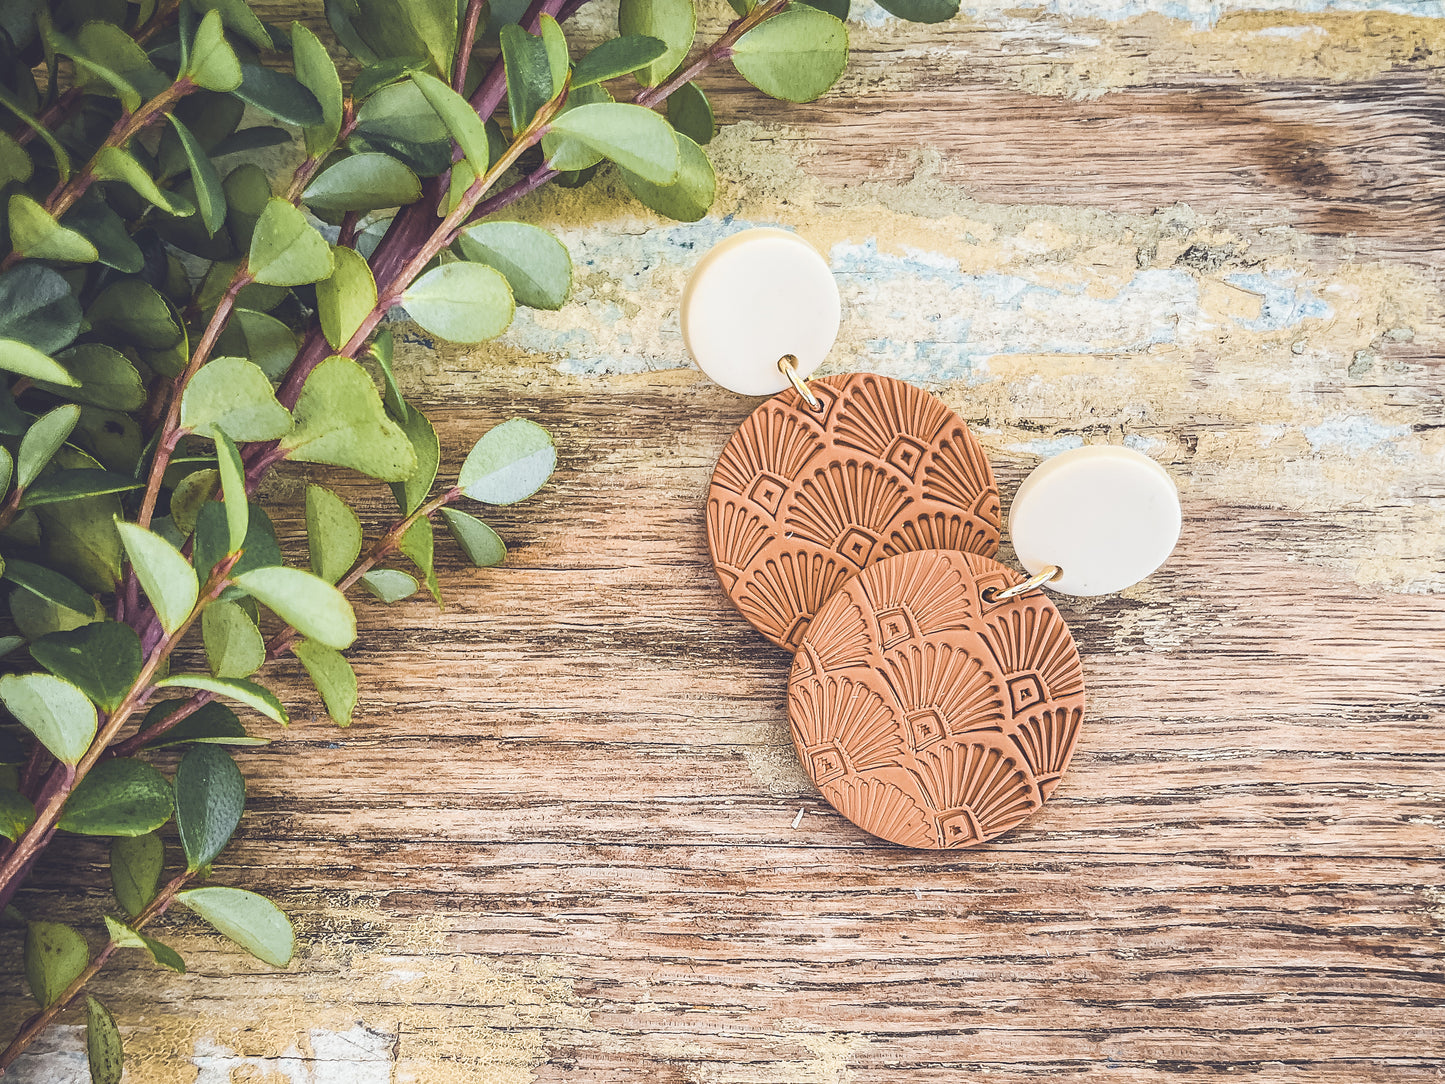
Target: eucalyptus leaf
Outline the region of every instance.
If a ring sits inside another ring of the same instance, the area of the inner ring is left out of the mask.
[[[293,286],[314,282],[329,276],[333,269],[331,246],[307,221],[304,214],[284,199],[274,198],[269,200],[256,224],[250,243],[248,267],[256,282],[277,286]]]
[[[204,575],[208,575],[219,561],[231,554],[229,521],[225,509],[218,502],[208,502],[202,506],[196,522],[194,544],[194,564]],[[260,505],[251,502],[248,509],[248,526],[240,557],[232,569],[233,577],[256,568],[267,567],[281,563],[281,554],[273,526]]]
[[[851,11],[851,0],[800,0],[802,3],[828,13],[841,21],[846,21]]]
[[[176,769],[174,782],[176,822],[182,848],[187,860],[187,871],[194,872],[209,866],[229,842],[241,818],[245,801],[245,786],[240,772],[229,754],[217,745],[203,744],[191,746]]]
[[[145,402],[145,388],[134,365],[119,351],[99,343],[84,343],[70,348],[57,356],[56,360],[64,366],[74,383],[54,383],[42,379],[36,380],[38,385],[81,403],[124,411],[135,411]],[[0,342],[0,366],[4,366],[3,355],[5,344]]]
[[[475,567],[493,567],[502,564],[506,556],[505,544],[492,528],[480,520],[456,509],[443,506],[441,513],[450,532]]]
[[[15,460],[15,483],[18,488],[25,489],[32,484],[67,440],[79,419],[80,407],[72,405],[66,405],[51,410],[36,420],[22,438]]]
[[[427,67],[427,61],[420,57],[395,57],[367,65],[352,81],[351,95],[356,102],[363,102],[378,90],[398,82],[416,72],[425,71]]]
[[[156,682],[157,688],[181,688],[205,691],[229,698],[252,708],[272,720],[285,725],[290,721],[283,705],[270,691],[255,683],[244,679],[225,679],[199,674],[173,674]]]
[[[8,207],[8,221],[12,251],[26,258],[79,263],[93,262],[99,257],[95,245],[83,235],[62,225],[39,204],[23,193],[15,193],[10,197]]]
[[[468,101],[446,84],[426,73],[418,73],[413,78],[417,86],[445,125],[451,137],[457,144],[476,175],[483,175],[489,166],[489,151],[488,138],[483,120]]]
[[[51,472],[35,482],[25,491],[20,507],[29,508],[84,499],[101,495],[121,493],[142,489],[144,485],[130,476],[96,469],[72,469]]]
[[[175,193],[162,190],[131,153],[114,146],[105,146],[97,153],[93,161],[92,170],[97,179],[121,181],[128,185],[139,195],[164,212],[179,217],[186,217],[195,213],[196,207]]]
[[[249,526],[249,511],[244,468],[239,451],[229,437],[217,429],[214,433],[218,466],[227,521],[230,552],[234,553],[240,550],[244,545]]]
[[[182,539],[194,532],[201,509],[217,493],[220,483],[219,471],[211,469],[204,469],[192,473],[181,479],[172,490],[170,504],[170,519]]]
[[[343,107],[343,88],[334,63],[325,47],[309,29],[299,22],[292,22],[291,39],[296,78],[317,100],[321,110],[321,121],[304,128],[304,136],[307,153],[314,156],[325,153],[335,145],[342,121]]]
[[[643,68],[662,57],[668,52],[668,44],[657,37],[640,34],[626,34],[604,41],[585,56],[574,68],[571,85],[573,90],[610,80]]]
[[[38,663],[53,674],[71,683],[107,711],[114,711],[124,699],[141,671],[142,655],[140,637],[127,625],[113,621],[102,621],[89,624],[74,630],[49,633],[31,643],[30,653]]]
[[[826,93],[837,81],[846,66],[848,51],[848,35],[846,25],[832,15],[807,6],[793,6],[748,30],[733,47],[732,60],[739,73],[751,84],[772,97],[797,102],[812,101]]]
[[[407,165],[387,154],[368,152],[348,156],[331,165],[312,181],[303,193],[302,200],[315,209],[333,212],[364,211],[408,205],[420,198],[421,187],[416,175]]]
[[[123,1072],[123,1048],[120,1033],[109,1011],[96,998],[87,995],[86,1050],[92,1084],[120,1084]]]
[[[466,230],[459,237],[460,248],[467,259],[494,268],[505,277],[517,302],[534,308],[554,310],[561,308],[570,294],[572,282],[572,261],[567,248],[555,236],[540,228],[526,223],[494,221],[481,223]]]
[[[354,612],[342,593],[323,579],[298,569],[277,566],[252,571],[236,578],[236,585],[297,629],[302,635],[339,650],[350,646],[357,636]]]
[[[89,962],[89,950],[83,937],[70,926],[52,922],[30,922],[28,926],[24,949],[24,965],[27,980],[32,996],[43,1008],[55,1004],[70,985],[84,970]]]
[[[162,350],[173,346],[183,339],[185,333],[166,301],[152,286],[139,278],[122,278],[106,287],[89,306],[86,315],[94,331],[123,345],[135,346],[148,350]]]
[[[71,171],[71,165],[69,157],[55,135],[7,91],[0,86],[0,103],[6,106],[45,142],[53,156],[61,184],[69,182]],[[5,9],[0,5],[0,16]]]
[[[435,481],[440,461],[440,447],[438,438],[429,420],[420,411],[401,403],[404,418],[400,423],[410,442],[417,459],[417,471],[404,482],[391,484],[392,491],[402,512],[409,515],[425,501]]]
[[[244,746],[257,746],[269,744],[268,739],[249,736],[237,716],[230,708],[216,700],[209,700],[173,724],[166,730],[145,743],[145,748],[159,748],[192,743]],[[182,708],[189,705],[189,700],[173,699],[157,703],[148,711],[142,724],[142,730],[149,731]]]
[[[221,180],[207,154],[191,131],[173,114],[168,114],[167,118],[176,132],[188,161],[200,217],[208,235],[214,235],[226,221],[227,204]]]
[[[0,339],[0,369],[39,381],[43,381],[66,387],[76,387],[80,384],[63,365],[26,343],[12,339]]]
[[[260,368],[243,358],[221,357],[212,360],[200,368],[188,383],[182,396],[180,421],[183,428],[213,439],[218,430],[233,440],[243,442],[273,440],[285,435],[292,429],[292,417],[276,399],[271,383]]]
[[[243,163],[228,173],[222,185],[228,205],[227,219],[228,229],[236,249],[249,249],[254,237],[255,227],[272,196],[271,185],[264,171],[253,163]],[[213,308],[235,272],[235,266],[217,263],[204,281],[208,284],[214,280],[219,284],[214,293],[203,286],[202,294],[198,299],[202,308]]]
[[[346,345],[378,303],[376,287],[368,261],[353,249],[338,247],[333,250],[334,268],[332,275],[316,284],[318,318],[327,340],[333,348],[339,349]]]
[[[375,569],[364,574],[360,579],[361,585],[381,601],[388,604],[402,600],[416,593],[419,587],[417,580],[405,572],[389,569]]]
[[[619,32],[624,35],[643,35],[658,39],[665,43],[667,51],[639,72],[639,79],[645,86],[656,86],[675,70],[684,59],[693,42],[696,31],[696,16],[692,0],[620,0],[618,12]]]
[[[714,171],[705,151],[690,138],[679,132],[676,134],[681,160],[681,167],[678,179],[672,185],[658,186],[627,170],[621,170],[623,179],[629,190],[646,206],[668,218],[686,222],[697,221],[705,217],[716,196],[716,179]]]
[[[514,418],[497,426],[484,435],[471,450],[460,472],[458,483],[465,495],[475,500],[494,505],[510,505],[531,496],[550,478],[556,463],[556,450],[550,434],[543,428],[526,419]]]
[[[97,248],[97,261],[124,274],[138,273],[144,266],[144,258],[140,248],[133,239],[124,222],[100,194],[99,187],[92,187],[61,217],[62,224],[84,235]],[[171,220],[177,224],[188,220]]]
[[[409,315],[426,329],[452,342],[473,343],[493,338],[505,331],[513,319],[515,304],[511,290],[504,276],[494,269],[474,263],[458,262],[439,266],[423,274],[403,294],[401,300]]]
[[[442,602],[434,564],[434,533],[430,520],[423,517],[414,521],[403,534],[398,543],[398,550],[411,561],[423,575],[423,582],[435,602],[440,606]]]
[[[295,334],[283,322],[263,312],[238,307],[216,345],[216,354],[248,358],[271,380],[281,379],[296,357],[298,344]]]
[[[551,123],[549,139],[543,143],[551,166],[557,169],[583,169],[592,163],[591,153],[601,155],[655,184],[672,184],[678,177],[680,161],[676,138],[671,127],[663,117],[649,109],[626,103],[597,102],[561,112]]]
[[[198,599],[199,587],[195,570],[187,559],[172,545],[157,535],[133,523],[121,521],[116,524],[124,547],[141,585],[154,607],[163,629],[169,634],[175,632],[188,618]]]
[[[295,425],[279,444],[292,460],[350,467],[384,481],[403,481],[416,471],[416,459],[405,433],[387,416],[370,376],[352,360],[339,356],[326,359],[314,369],[302,389],[294,411]]]
[[[105,921],[108,933],[112,942],[121,947],[130,947],[144,949],[154,962],[178,973],[184,973],[186,969],[183,960],[175,950],[156,940],[147,937],[131,927],[119,922],[107,915]]]
[[[18,141],[7,133],[0,133],[0,186],[13,182],[21,184],[29,180],[33,173],[33,163],[29,155]]]
[[[164,845],[158,834],[150,833],[145,835],[116,837],[111,843],[110,860],[112,884],[117,901],[128,916],[133,917],[139,914],[155,897],[164,863]]]
[[[328,583],[336,583],[350,570],[360,553],[363,537],[360,519],[347,503],[330,491],[318,485],[308,485],[306,490],[305,517],[311,569],[315,575]]]
[[[696,82],[689,82],[681,86],[668,97],[666,105],[667,118],[679,134],[687,137],[700,146],[708,144],[715,134],[715,121],[713,111],[704,91]]]
[[[225,39],[221,16],[218,11],[209,11],[201,20],[192,43],[185,71],[186,76],[197,85],[213,91],[226,92],[234,91],[240,84],[242,77],[241,67],[235,51]]]
[[[178,893],[175,899],[257,958],[276,967],[285,967],[290,961],[294,948],[294,934],[289,920],[273,903],[254,893],[234,888],[216,886],[191,889]]]
[[[78,613],[89,614],[95,609],[94,599],[82,588],[67,577],[46,567],[11,556],[5,563],[0,575],[6,580],[20,585],[40,598]]]
[[[285,123],[304,128],[321,126],[325,118],[322,106],[314,94],[290,75],[254,64],[241,63],[241,82],[231,92],[240,100]]]
[[[0,339],[19,341],[45,354],[52,354],[68,345],[76,336],[81,324],[81,310],[67,282],[54,270],[39,263],[23,263],[0,275]]]
[[[174,807],[170,784],[153,766],[130,757],[99,761],[77,785],[66,801],[58,823],[60,829],[78,834],[113,836],[138,836],[154,831],[169,820]]]
[[[880,8],[904,20],[920,23],[936,23],[946,21],[956,15],[960,9],[959,0],[878,0]]]
[[[505,25],[500,28],[499,37],[507,81],[509,118],[515,134],[526,128],[539,108],[552,98],[552,78],[546,46],[541,38],[530,34],[517,25]]]
[[[329,647],[310,640],[301,640],[293,649],[322,697],[329,716],[340,727],[350,726],[357,701],[358,691],[357,679],[351,666],[341,654]]]
[[[449,131],[415,82],[408,80],[383,87],[361,104],[357,111],[356,135],[386,141],[403,141],[413,144],[449,143]]]
[[[36,811],[32,802],[11,787],[0,787],[0,837],[12,841],[19,839],[36,821]]]
[[[263,23],[252,11],[247,0],[189,0],[195,7],[204,12],[215,10],[220,13],[227,28],[240,34],[258,49],[267,49],[274,48],[275,44]]]
[[[261,633],[250,617],[234,602],[218,600],[207,606],[202,615],[203,640],[209,666],[214,676],[222,678],[247,678],[265,663],[266,648]]]

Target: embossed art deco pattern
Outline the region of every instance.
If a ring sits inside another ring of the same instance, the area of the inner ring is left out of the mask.
[[[1070,760],[1085,710],[1082,668],[1072,637],[1052,602],[1041,591],[990,605],[981,592],[1020,583],[1019,574],[988,558],[956,552],[924,551],[878,562],[841,588],[819,611],[795,658],[789,685],[789,720],[802,763],[830,803],[858,826],[886,839],[913,847],[950,848],[979,844],[1017,826],[1049,797]]]
[[[813,615],[843,582],[884,557],[924,549],[953,549],[993,556],[998,548],[1000,501],[987,458],[960,418],[939,399],[904,382],[870,373],[810,380],[822,409],[810,410],[795,391],[783,392],[757,409],[729,440],[714,471],[707,509],[707,541],[723,587],[743,616],[773,642],[796,651]]]

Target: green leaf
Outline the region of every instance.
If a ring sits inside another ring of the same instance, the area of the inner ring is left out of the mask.
[[[70,180],[71,166],[69,157],[55,136],[30,113],[23,108],[10,93],[0,87],[0,104],[4,104],[9,109],[29,127],[37,133],[50,149],[54,157],[60,181],[63,185]]]
[[[87,995],[86,1050],[92,1084],[120,1084],[123,1073],[123,1050],[121,1036],[112,1016],[106,1008],[93,997]]]
[[[307,485],[305,509],[306,526],[311,568],[315,575],[328,583],[334,584],[348,572],[359,555],[363,538],[361,524],[356,514],[346,502],[323,486]]]
[[[418,465],[415,473],[404,482],[392,484],[391,489],[403,514],[409,514],[417,509],[426,499],[436,478],[440,459],[440,451],[438,438],[430,422],[421,412],[402,404],[405,415],[402,425],[416,455]]]
[[[208,502],[202,506],[195,527],[194,563],[197,569],[207,576],[220,560],[231,553],[229,525],[225,510],[219,502]],[[233,577],[256,568],[281,564],[281,555],[273,526],[260,505],[251,501],[248,511],[248,528],[241,555],[232,570]]]
[[[274,198],[269,200],[257,223],[251,240],[248,266],[256,282],[278,286],[295,286],[314,282],[328,277],[333,269],[331,246],[307,221],[304,214],[284,199]]]
[[[348,342],[376,306],[377,291],[370,267],[365,257],[351,248],[337,247],[333,252],[335,268],[331,276],[316,285],[318,317],[327,340],[333,348],[340,349]]]
[[[227,28],[242,35],[258,49],[270,49],[276,47],[265,26],[251,10],[247,0],[192,0],[193,5],[201,11],[208,12],[214,10],[219,11]]]
[[[732,58],[735,66],[747,81],[770,96],[796,102],[812,101],[826,93],[840,77],[846,65],[848,52],[847,26],[833,16],[811,7],[798,6],[786,9],[745,33],[733,47]]]
[[[668,48],[662,56],[648,65],[639,75],[639,79],[645,86],[656,86],[669,76],[685,58],[696,34],[696,17],[692,0],[621,0],[618,13],[619,32],[624,35],[646,35],[663,41]]]
[[[277,967],[285,967],[290,961],[294,947],[294,934],[289,920],[274,904],[260,896],[247,891],[226,887],[203,887],[178,893],[176,899],[224,935],[263,961]]]
[[[657,60],[668,52],[668,45],[659,38],[645,35],[630,34],[606,40],[591,51],[576,65],[570,86],[573,90],[610,80],[635,71]]]
[[[54,270],[37,263],[23,263],[10,271],[0,274],[0,338],[19,341],[46,354],[52,354],[68,345],[78,332],[81,321],[81,310],[66,280]]]
[[[391,58],[368,65],[352,81],[351,96],[355,101],[362,102],[376,92],[405,78],[416,72],[427,70],[428,62],[425,58],[408,56]]]
[[[921,23],[936,23],[946,21],[956,15],[960,9],[959,0],[879,0],[879,5],[892,14],[907,21]]]
[[[410,443],[400,428],[387,417],[370,375],[352,360],[337,356],[321,362],[307,379],[294,410],[295,426],[279,443],[293,460],[350,467],[384,481],[402,481],[414,474],[417,464]]]
[[[33,173],[33,163],[29,155],[18,141],[8,134],[0,134],[0,186],[13,182],[21,184],[29,180]]]
[[[382,88],[362,103],[357,112],[356,133],[364,137],[392,141],[403,141],[413,144],[426,144],[449,141],[449,131],[415,82],[410,80]]]
[[[551,122],[549,139],[544,145],[551,167],[558,169],[584,169],[594,161],[593,154],[605,157],[655,184],[672,184],[677,178],[681,167],[677,142],[671,127],[663,117],[649,109],[632,104],[597,102],[562,112]]]
[[[32,803],[12,787],[0,788],[0,836],[11,841],[19,839],[36,821],[36,812]]]
[[[555,310],[561,308],[569,296],[572,282],[572,263],[567,248],[550,233],[533,225],[516,222],[482,222],[463,232],[459,238],[461,250],[467,259],[494,268],[505,277],[517,302],[534,308]]]
[[[82,626],[100,617],[98,604],[91,598],[85,612],[80,612],[53,602],[26,588],[18,588],[10,594],[9,603],[11,615],[19,631],[25,636],[35,638],[53,631],[64,631]],[[8,578],[9,568],[7,564],[6,573]]]
[[[300,128],[319,127],[325,119],[323,109],[316,96],[293,77],[259,65],[243,63],[241,67],[241,82],[232,92],[238,99],[283,122]]]
[[[214,359],[199,369],[186,387],[182,397],[181,426],[202,436],[214,439],[217,432],[243,442],[274,440],[291,431],[292,417],[276,399],[271,383],[260,368],[243,358],[224,357]]]
[[[484,122],[468,101],[450,87],[429,74],[419,73],[412,78],[445,125],[451,137],[457,144],[476,175],[480,176],[486,172],[489,162],[489,146]]]
[[[0,339],[0,368],[33,379],[70,387],[78,386],[80,382],[75,379],[63,365],[26,343],[11,339]]]
[[[144,267],[144,256],[128,231],[124,222],[101,196],[99,187],[92,187],[62,216],[62,224],[84,235],[97,249],[98,261],[125,274],[134,274]],[[176,224],[186,220],[170,220]]]
[[[221,180],[210,159],[193,134],[174,114],[167,114],[167,118],[175,130],[187,158],[202,222],[208,235],[214,235],[226,221],[227,204]]]
[[[715,134],[715,121],[711,106],[704,92],[696,82],[690,82],[678,88],[667,100],[667,117],[679,134],[684,135],[701,146],[709,143]]]
[[[425,585],[435,602],[440,606],[441,600],[437,578],[434,566],[434,533],[430,520],[426,518],[419,518],[411,524],[399,541],[398,548],[417,568],[423,575]]]
[[[78,585],[66,577],[45,567],[12,557],[7,560],[0,575],[6,580],[18,584],[42,599],[80,614],[91,614],[95,609],[95,600]]]
[[[351,666],[339,652],[311,640],[302,640],[292,649],[304,666],[321,696],[331,719],[340,727],[349,727],[356,706],[358,689],[356,676]]]
[[[238,308],[216,345],[216,353],[247,358],[260,368],[270,380],[280,380],[296,357],[298,347],[296,336],[284,323],[262,312]]]
[[[514,418],[497,426],[484,435],[472,449],[461,470],[458,483],[465,495],[475,500],[494,505],[510,505],[531,496],[550,478],[556,463],[556,450],[550,434],[543,428],[525,419]]]
[[[421,197],[421,185],[414,172],[404,164],[387,154],[370,152],[351,155],[341,159],[318,175],[303,193],[302,200],[314,209],[334,212],[365,211],[409,205]]]
[[[141,643],[136,633],[127,625],[113,621],[100,621],[73,630],[54,632],[35,640],[30,647],[31,654],[38,663],[53,674],[71,683],[108,712],[116,710],[140,673],[142,662]]]
[[[159,536],[133,523],[118,521],[116,525],[123,545],[144,591],[154,606],[161,624],[167,634],[174,633],[185,621],[197,603],[199,589],[196,571],[174,546]]]
[[[15,482],[20,489],[28,488],[36,479],[67,440],[79,419],[80,406],[66,405],[54,409],[39,417],[29,428],[22,439],[16,457]]]
[[[254,237],[255,227],[272,196],[271,185],[264,172],[253,163],[244,163],[229,173],[222,184],[228,205],[228,230],[237,249],[249,249]],[[215,307],[235,270],[235,266],[218,263],[206,277],[205,284],[209,285],[214,280],[217,284],[213,298],[204,285],[198,301],[203,309]]]
[[[112,842],[110,852],[111,875],[114,893],[122,909],[131,917],[138,915],[155,897],[164,863],[164,845],[158,834],[149,834],[131,837],[116,837]]]
[[[205,469],[188,475],[175,485],[170,499],[170,517],[174,526],[183,537],[194,532],[201,509],[217,492],[220,482],[219,472],[211,469]]]
[[[497,337],[510,325],[516,309],[508,281],[496,270],[476,263],[454,262],[436,267],[422,275],[403,293],[401,301],[410,316],[430,332],[456,343],[474,343]]]
[[[713,168],[705,152],[697,143],[680,133],[676,133],[682,163],[679,177],[675,183],[667,186],[657,186],[625,169],[621,170],[623,179],[629,190],[647,207],[670,219],[687,222],[697,221],[705,217],[716,195],[716,179]]]
[[[218,430],[214,434],[229,534],[230,552],[235,553],[244,545],[249,523],[249,506],[247,497],[244,467],[238,449],[225,433]]]
[[[544,12],[538,18],[540,35],[545,47],[551,79],[550,98],[554,98],[562,92],[567,83],[567,76],[570,69],[569,52],[565,35],[555,17]]]
[[[492,528],[480,520],[456,509],[442,507],[441,513],[450,532],[475,567],[494,567],[502,564],[506,556],[505,544]]]
[[[44,1008],[56,1003],[68,987],[82,972],[89,962],[88,946],[79,933],[67,925],[50,922],[30,922],[28,927],[24,950],[25,974],[33,997]]]
[[[58,823],[59,829],[80,834],[112,836],[138,836],[154,831],[171,818],[173,803],[170,784],[153,766],[136,759],[119,758],[100,762],[82,779],[67,799]]]
[[[83,235],[58,223],[42,206],[23,193],[15,193],[10,197],[8,210],[11,245],[14,252],[25,258],[51,260],[75,263],[92,263],[99,257],[96,247]]]
[[[53,472],[32,484],[25,492],[20,505],[23,509],[83,499],[101,495],[127,492],[143,488],[143,484],[128,475],[93,469],[71,469]]]
[[[270,691],[255,683],[244,679],[225,679],[199,674],[171,675],[156,682],[156,688],[183,688],[207,691],[236,701],[252,708],[272,720],[285,725],[289,719],[282,704]]]
[[[126,113],[133,113],[138,109],[143,99],[140,90],[118,70],[101,55],[93,55],[78,42],[55,30],[48,23],[43,29],[47,46],[53,51],[70,57],[75,65],[78,85],[92,88],[99,82],[108,85],[120,100]],[[91,22],[87,27],[108,28],[124,35],[117,27]],[[133,40],[128,42],[132,49],[137,48]],[[141,53],[142,62],[149,64]]]
[[[384,603],[391,604],[411,596],[418,590],[419,585],[415,578],[402,571],[387,569],[378,569],[365,573],[359,581],[367,590]]]
[[[552,78],[546,45],[541,38],[530,34],[514,23],[500,27],[499,38],[507,80],[509,118],[513,132],[520,133],[528,124],[541,106],[552,98]]]
[[[9,484],[13,475],[14,462],[10,452],[0,446],[0,493],[5,493],[9,488]]]
[[[304,135],[307,153],[314,156],[327,152],[335,145],[341,125],[343,108],[343,88],[334,63],[323,44],[311,31],[299,22],[292,22],[291,40],[296,77],[303,86],[312,93],[320,105],[322,117],[320,122],[305,128]]]
[[[230,601],[215,601],[206,607],[202,616],[203,639],[209,667],[215,676],[223,678],[245,678],[256,672],[265,661],[265,643],[257,626],[241,607]]]
[[[147,283],[137,278],[123,278],[104,289],[89,307],[86,314],[94,331],[106,337],[118,339],[118,345],[130,345],[149,350],[163,350],[178,344],[184,337],[183,330],[163,297]]]
[[[257,746],[269,744],[269,739],[250,737],[233,711],[222,703],[213,700],[205,703],[162,733],[145,743],[145,748],[160,748],[182,744],[195,743],[244,746]],[[142,724],[142,730],[149,730],[180,709],[189,704],[189,700],[173,699],[160,702],[148,711]]]
[[[846,22],[851,10],[851,0],[800,0],[806,5],[828,13],[842,21]]]
[[[189,872],[195,872],[210,865],[228,843],[240,821],[245,803],[245,788],[241,773],[228,753],[217,745],[203,744],[190,747],[177,768],[174,780],[177,828]]]
[[[87,343],[71,347],[56,358],[69,371],[72,383],[58,384],[42,379],[36,381],[38,385],[81,403],[113,409],[131,411],[138,409],[145,402],[145,388],[134,365],[118,351],[98,343]],[[0,366],[3,366],[4,343],[0,343]]]
[[[235,51],[225,39],[221,16],[218,11],[212,10],[202,18],[192,43],[185,73],[194,84],[219,93],[234,91],[240,84],[242,77],[241,67]]]
[[[196,207],[173,192],[163,191],[130,153],[114,146],[105,146],[97,154],[94,161],[93,172],[97,179],[122,181],[128,185],[139,195],[164,212],[183,218],[195,213]]]
[[[121,947],[131,947],[145,950],[154,962],[178,973],[185,973],[184,961],[175,950],[158,941],[147,937],[132,928],[113,919],[107,915],[105,921],[110,940]]]
[[[318,577],[298,569],[278,566],[251,571],[237,578],[236,585],[273,611],[305,636],[339,650],[350,646],[356,638],[355,618],[351,606],[337,588]]]

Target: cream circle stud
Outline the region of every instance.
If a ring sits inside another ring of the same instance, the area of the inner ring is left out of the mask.
[[[1075,449],[1044,460],[1019,486],[1010,511],[1009,528],[1017,559],[1032,574],[1053,564],[1063,572],[1046,586],[1070,595],[1091,596],[1116,592],[1137,583],[1159,568],[1177,543],[1182,523],[1177,487],[1166,471],[1148,456],[1124,447],[1098,445]]]
[[[840,295],[826,261],[807,241],[785,230],[759,227],[735,234],[713,247],[694,268],[683,294],[679,319],[685,343],[696,363],[715,383],[743,395],[773,395],[790,386],[778,366],[779,359],[790,354],[797,358],[796,372],[806,378],[821,364],[837,337],[841,319]]]

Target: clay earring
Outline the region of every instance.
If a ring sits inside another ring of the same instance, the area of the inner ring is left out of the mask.
[[[1181,521],[1177,489],[1163,468],[1138,452],[1116,447],[1085,447],[1047,460],[1020,485],[1010,515],[1010,531],[1027,577],[985,556],[939,551],[911,553],[879,562],[846,584],[821,608],[797,652],[789,683],[789,719],[797,751],[808,773],[833,807],[868,832],[909,847],[954,848],[983,843],[1019,825],[1051,796],[1070,760],[1084,719],[1082,664],[1071,634],[1043,586],[1080,596],[1119,591],[1157,570],[1177,542]]]
[[[849,579],[886,557],[919,550],[949,549],[991,557],[998,549],[1000,499],[986,455],[959,416],[938,398],[893,377],[862,373],[807,380],[828,353],[838,333],[842,313],[838,291],[826,262],[807,242],[786,230],[753,228],[715,245],[692,272],[679,313],[685,342],[700,368],[719,385],[746,395],[773,395],[738,428],[722,452],[711,481],[707,507],[707,543],[723,588],[743,617],[772,642],[796,652],[817,609]]]

